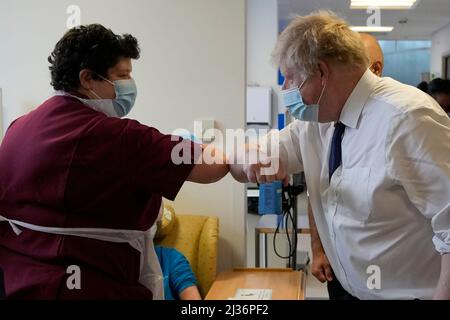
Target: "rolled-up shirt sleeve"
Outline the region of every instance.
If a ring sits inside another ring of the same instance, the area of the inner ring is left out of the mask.
[[[423,215],[431,220],[431,225],[434,233],[433,242],[437,251],[442,254],[450,252],[450,120],[445,113],[423,108],[400,114],[394,118],[391,126],[392,130],[387,139],[387,162],[392,175],[404,188],[410,200]]]
[[[287,167],[288,174],[297,173],[303,171],[303,162],[300,149],[299,136],[299,129],[300,121],[295,121],[280,131],[274,130],[269,133],[264,139],[262,143],[267,150],[270,150],[270,155],[279,157]]]

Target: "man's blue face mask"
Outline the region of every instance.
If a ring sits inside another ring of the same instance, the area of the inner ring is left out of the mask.
[[[283,100],[283,106],[287,108],[290,114],[295,118],[303,121],[318,122],[319,110],[319,104],[324,92],[325,86],[323,88],[320,96],[318,100],[317,104],[310,104],[312,105],[305,104],[301,95],[300,90],[306,81],[308,79],[305,79],[300,86],[285,90],[282,90],[281,92]]]

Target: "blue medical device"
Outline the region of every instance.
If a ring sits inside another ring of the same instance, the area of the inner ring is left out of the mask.
[[[259,215],[272,214],[282,215],[282,181],[274,181],[276,182],[260,184],[259,189],[259,196],[258,211]]]

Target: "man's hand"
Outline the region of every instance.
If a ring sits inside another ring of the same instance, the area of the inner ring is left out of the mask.
[[[311,270],[312,274],[321,282],[323,283],[326,281],[332,281],[333,279],[332,273],[332,269],[328,260],[324,252],[316,252],[313,256]]]
[[[233,177],[238,181],[243,183],[248,182],[263,184],[264,183],[269,183],[274,181],[281,180],[287,185],[289,178],[285,164],[279,159],[281,158],[269,157],[263,152],[259,150],[258,146],[246,146],[245,151],[240,154],[237,159],[237,163],[233,164],[230,164],[230,171]]]
[[[311,237],[311,245],[313,257],[312,261],[311,272],[320,282],[331,281],[333,280],[333,276],[332,269],[324,250],[318,232],[313,213],[309,198],[307,208],[310,227]]]
[[[288,183],[288,177],[287,172],[285,168],[280,159],[274,159],[264,158],[259,161],[255,163],[251,164],[243,164],[243,171],[246,177],[249,182],[262,184],[264,183],[268,183],[279,180],[283,180],[285,185]]]

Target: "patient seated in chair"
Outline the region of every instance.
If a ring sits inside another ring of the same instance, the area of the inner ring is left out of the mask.
[[[181,252],[174,248],[159,245],[155,245],[155,249],[164,279],[164,300],[200,300],[202,299],[197,286],[197,280],[190,264],[186,257]],[[154,226],[155,230],[155,235],[152,237],[159,237],[163,234],[169,232],[173,226],[173,212],[165,208],[163,203],[161,206],[161,215]]]
[[[155,246],[155,250],[159,260],[164,278],[164,292],[165,300],[202,300],[197,286],[197,280],[188,261],[185,256],[176,249],[159,246]]]

